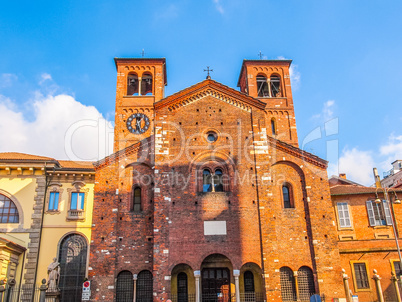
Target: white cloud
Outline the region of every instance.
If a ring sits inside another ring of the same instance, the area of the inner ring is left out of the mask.
[[[385,156],[389,156],[393,157],[394,160],[398,159],[402,159],[402,135],[400,136],[396,136],[393,134],[391,134],[387,143],[384,145],[380,147],[380,154]]]
[[[13,82],[17,81],[18,79],[17,75],[8,73],[4,73],[0,75],[0,88],[4,88],[9,87],[13,84]]]
[[[301,75],[299,71],[298,70],[298,65],[294,64],[292,64],[289,69],[289,74],[291,82],[292,88],[293,90],[297,90],[300,86],[301,80]],[[278,56],[277,59],[280,60],[288,60],[283,56]],[[266,57],[263,58],[266,59]]]
[[[375,167],[374,158],[373,160],[372,152],[368,151],[363,151],[356,148],[351,149],[345,148],[342,153],[342,155],[339,159],[339,173],[346,173],[347,178],[358,183],[368,186],[372,185],[374,183],[373,172],[373,167]],[[333,169],[336,167],[330,165],[329,172],[333,173]]]
[[[213,1],[215,5],[215,7],[220,14],[224,14],[224,10],[222,4],[221,5],[220,0],[213,0]]]
[[[315,119],[323,119],[324,121],[328,121],[332,119],[333,119],[334,109],[334,108],[336,104],[334,100],[327,100],[323,105],[322,111],[318,114],[313,115],[312,118]]]
[[[39,83],[41,86],[45,81],[49,80],[53,80],[52,79],[51,75],[47,73],[43,73],[42,75],[41,73],[41,81],[40,79]]]
[[[47,156],[59,159],[84,160],[97,160],[112,152],[113,130],[112,123],[104,119],[101,113],[94,106],[87,106],[77,101],[71,96],[65,94],[49,95],[43,95],[36,91],[34,99],[26,103],[26,111],[32,113],[28,118],[23,115],[16,104],[9,99],[0,95],[0,142],[1,140],[0,152],[19,152]]]

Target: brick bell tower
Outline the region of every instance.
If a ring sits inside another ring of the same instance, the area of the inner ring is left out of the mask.
[[[154,107],[154,103],[160,100],[164,97],[164,88],[167,84],[166,77],[166,62],[165,58],[115,58],[115,63],[117,71],[116,105],[115,114],[114,147],[114,153],[131,145],[149,137],[153,134]]]
[[[253,97],[258,99],[266,104],[265,112],[266,116],[267,134],[277,139],[298,147],[297,133],[293,102],[290,79],[289,69],[292,62],[291,60],[243,60],[237,87],[240,87],[241,92],[245,93]]]

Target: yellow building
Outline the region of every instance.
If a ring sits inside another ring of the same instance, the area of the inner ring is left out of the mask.
[[[87,274],[88,257],[91,234],[94,181],[94,170],[91,162],[77,162],[56,160],[51,158],[20,153],[0,153],[0,280],[6,280],[15,279],[17,284],[27,288],[38,285],[43,278],[47,278],[47,267],[55,257],[61,266],[60,286],[63,295],[68,295],[72,291],[79,290],[81,285]]]

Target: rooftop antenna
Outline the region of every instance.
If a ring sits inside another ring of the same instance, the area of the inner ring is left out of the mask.
[[[142,49],[142,50],[141,55],[144,59],[145,53],[144,49]]]
[[[263,59],[263,55],[261,51],[259,51],[258,55],[261,61]]]
[[[204,69],[204,72],[207,72],[207,76],[206,79],[211,79],[210,74],[211,71],[212,73],[213,69],[208,68],[211,66],[207,66],[207,69]]]

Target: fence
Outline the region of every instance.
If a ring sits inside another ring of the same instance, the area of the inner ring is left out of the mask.
[[[0,302],[53,302],[55,298],[46,298],[45,296],[47,288],[45,284],[47,280],[42,280],[42,286],[24,285],[15,285],[15,280],[10,280],[5,286],[3,281],[0,281]]]
[[[236,294],[207,294],[203,293],[200,300],[202,302],[236,302]],[[246,293],[240,293],[240,302],[264,302],[264,296],[262,293],[248,292]],[[170,299],[174,302],[196,302],[196,294],[186,294],[180,295],[171,295]]]

